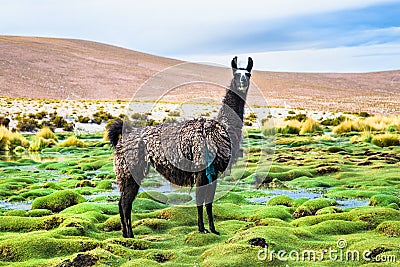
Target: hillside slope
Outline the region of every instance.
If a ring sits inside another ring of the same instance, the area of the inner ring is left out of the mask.
[[[66,39],[0,36],[0,97],[22,97],[64,99],[131,99],[138,88],[151,76],[168,67],[181,63],[181,61],[151,55],[109,45],[87,41]],[[288,105],[292,107],[309,108],[322,110],[367,111],[374,113],[400,113],[400,71],[394,71],[356,74],[289,73],[277,72],[254,71],[253,81],[261,90],[270,105],[279,106]],[[197,65],[195,72],[205,76],[220,76],[225,85],[230,80],[222,74],[227,72],[219,68],[202,65]],[[180,71],[175,72],[176,77],[186,75]],[[257,97],[252,97],[254,92],[249,95],[257,103]],[[195,86],[198,93],[201,93],[201,88]],[[157,87],[150,89],[156,91]],[[185,97],[186,92],[180,96]],[[189,86],[186,90],[191,90]]]
[[[2,36],[0,40],[0,88],[1,96],[65,99],[117,99],[130,98],[138,86],[148,79],[152,75],[165,68],[179,63],[179,61],[154,56],[117,47],[93,42],[78,40],[29,37],[8,37]]]

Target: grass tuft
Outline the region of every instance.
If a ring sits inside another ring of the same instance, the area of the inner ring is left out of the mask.
[[[400,135],[394,134],[380,134],[372,137],[371,143],[380,147],[397,146],[399,146],[400,144]]]
[[[57,137],[51,129],[47,127],[45,127],[41,129],[36,133],[36,137],[37,139],[39,138],[48,139],[52,139],[57,141],[58,140]]]
[[[311,118],[308,118],[302,123],[301,128],[299,134],[303,135],[304,134],[310,133],[321,132],[322,130],[322,128],[320,124],[315,121]]]
[[[71,146],[80,147],[84,147],[84,142],[79,139],[74,135],[73,135],[69,137],[63,142],[58,145],[60,147],[73,147]]]

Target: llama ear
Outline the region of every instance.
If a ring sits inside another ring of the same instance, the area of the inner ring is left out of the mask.
[[[237,56],[236,56],[232,59],[231,64],[232,69],[237,69]]]
[[[248,72],[252,72],[251,71],[253,67],[253,61],[251,57],[249,57],[248,60],[248,64],[246,69]]]

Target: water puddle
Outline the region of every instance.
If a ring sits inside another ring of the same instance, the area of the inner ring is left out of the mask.
[[[338,207],[341,208],[345,209],[346,208],[353,208],[357,207],[368,206],[369,204],[369,199],[358,199],[352,198],[354,199],[336,199],[337,204],[338,202]]]
[[[315,199],[324,196],[324,191],[313,191],[305,189],[287,190],[289,189],[266,189],[262,192],[269,194],[269,196],[265,196],[256,198],[249,198],[248,200],[254,203],[260,204],[264,204],[268,202],[272,198],[276,196],[282,195],[286,195],[293,199],[304,198],[311,199]],[[349,208],[353,208],[357,207],[368,206],[369,202],[369,199],[361,199],[352,198],[348,199],[335,199],[338,204],[337,206],[342,209]]]
[[[284,189],[266,189],[261,191],[265,193],[270,195],[256,198],[249,198],[248,200],[254,203],[258,203],[263,204],[267,202],[272,198],[276,196],[282,195],[286,195],[293,199],[304,198],[313,199],[318,198],[323,196],[323,192],[317,191],[312,191],[305,189],[290,190]]]
[[[25,210],[27,211],[31,209],[32,203],[33,202],[28,201],[20,202],[16,202],[0,201],[0,206],[2,209],[9,210]]]

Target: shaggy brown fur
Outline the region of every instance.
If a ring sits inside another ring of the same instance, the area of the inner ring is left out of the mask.
[[[209,233],[204,227],[203,218],[203,205],[206,206],[210,231],[214,233],[219,234],[215,229],[212,213],[212,203],[214,199],[218,175],[224,172],[231,163],[236,160],[239,155],[245,98],[247,93],[252,65],[251,57],[246,69],[237,69],[237,58],[235,57],[232,62],[234,77],[223,101],[223,105],[216,120],[200,118],[177,123],[157,125],[139,128],[131,127],[119,120],[114,123],[109,127],[108,134],[110,141],[115,148],[114,157],[114,168],[121,193],[119,207],[123,237],[133,237],[131,222],[131,214],[132,204],[138,192],[142,179],[146,176],[151,165],[171,183],[181,186],[191,186],[196,185],[196,202],[198,213],[198,230],[203,233]]]

